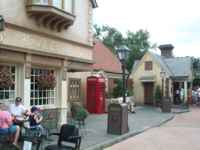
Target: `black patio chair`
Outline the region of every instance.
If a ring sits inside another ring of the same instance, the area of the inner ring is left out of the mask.
[[[47,145],[49,146],[45,147],[45,150],[79,150],[80,148],[81,140],[81,136],[79,136],[79,132],[78,128],[73,125],[64,124],[61,128],[60,133],[53,133],[49,135],[55,135],[59,136],[57,144],[51,145]],[[70,143],[70,145],[64,144],[62,143],[65,142]],[[71,145],[72,144],[74,145]]]

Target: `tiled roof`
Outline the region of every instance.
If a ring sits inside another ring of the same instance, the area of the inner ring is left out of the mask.
[[[98,41],[96,41],[95,44],[93,51],[94,50],[93,56],[94,54],[94,64],[92,66],[94,70],[102,70],[106,72],[116,73],[120,73],[122,72],[121,69],[121,64],[117,57],[111,52],[111,50],[106,47],[102,42]]]
[[[177,58],[172,58],[164,59],[165,62],[168,66],[174,75],[175,76],[186,76],[190,75],[191,71],[191,67],[192,61],[191,63],[191,58],[187,57],[179,57]]]
[[[191,58],[189,57],[179,57],[165,58],[156,54],[151,52],[151,53],[158,62],[160,63],[164,70],[168,72],[170,76],[176,77],[177,76],[189,76],[191,73],[191,64],[192,66]]]

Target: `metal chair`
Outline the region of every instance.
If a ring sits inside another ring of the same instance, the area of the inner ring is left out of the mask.
[[[49,146],[45,147],[45,150],[79,150],[80,148],[81,140],[81,136],[79,136],[79,131],[77,127],[73,125],[65,124],[61,127],[60,133],[53,133],[50,135],[55,135],[59,136],[57,143],[58,144],[51,145],[47,145]],[[74,144],[74,146],[70,145],[63,144],[62,142],[66,142]]]

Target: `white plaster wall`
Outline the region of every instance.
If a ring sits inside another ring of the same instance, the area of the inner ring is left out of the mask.
[[[89,40],[88,38],[90,33],[89,30],[91,29],[90,24],[91,19],[92,15],[90,15],[92,10],[92,6],[89,0],[75,0],[75,8],[74,12],[76,17],[74,24],[67,30],[63,30],[62,32],[53,31],[46,28],[42,26],[38,26],[35,21],[35,20],[27,16],[26,10],[25,3],[26,5],[26,0],[1,0],[0,3],[0,14],[4,16],[6,22],[11,23],[24,28],[29,29],[36,31],[42,32],[67,39],[90,45],[93,43],[91,41],[89,44]]]

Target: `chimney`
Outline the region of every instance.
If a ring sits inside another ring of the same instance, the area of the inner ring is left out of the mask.
[[[161,56],[165,58],[172,58],[173,56],[173,50],[174,46],[171,44],[163,44],[165,45],[161,45],[158,47],[161,51]]]

